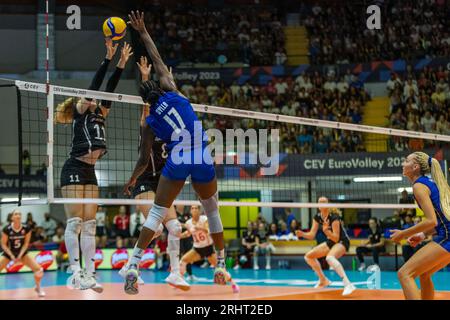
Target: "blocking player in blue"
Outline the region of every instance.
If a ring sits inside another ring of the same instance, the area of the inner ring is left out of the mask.
[[[426,219],[412,227],[404,230],[391,230],[391,239],[396,242],[406,238],[411,246],[415,247],[425,239],[426,235],[435,234],[432,241],[427,244],[414,254],[398,271],[398,276],[406,299],[424,299],[429,300],[434,298],[434,286],[431,278],[433,274],[446,266],[450,263],[450,189],[439,162],[425,153],[421,152],[414,152],[407,157],[403,164],[403,174],[413,185],[413,193],[418,205],[423,211]],[[420,277],[420,292],[415,281],[416,277]]]
[[[130,190],[135,184],[138,177],[143,173],[149,162],[153,142],[156,136],[167,144],[169,155],[160,177],[153,205],[141,231],[137,244],[130,259],[130,267],[127,272],[124,289],[127,294],[138,294],[138,268],[142,255],[167,214],[171,206],[183,187],[187,178],[191,176],[192,185],[198,196],[208,218],[210,232],[217,252],[218,262],[214,274],[214,283],[225,285],[230,278],[225,268],[225,255],[224,248],[223,227],[219,213],[217,182],[213,162],[206,148],[205,134],[189,100],[178,91],[171,73],[163,61],[153,41],[145,28],[144,14],[139,12],[129,14],[131,27],[138,31],[152,61],[154,69],[159,79],[159,83],[151,80],[141,83],[140,94],[144,101],[150,105],[150,114],[146,119],[147,125],[142,130],[142,138],[139,158],[132,175],[125,187],[124,192],[130,195]]]

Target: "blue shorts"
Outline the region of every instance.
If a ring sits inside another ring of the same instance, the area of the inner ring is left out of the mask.
[[[204,148],[191,151],[186,154],[181,154],[186,161],[182,161],[175,155],[170,154],[162,171],[161,174],[168,179],[173,180],[181,180],[185,181],[190,175],[192,182],[203,183],[211,182],[216,177],[214,165],[209,153],[204,153]],[[193,156],[197,152],[197,157]],[[201,154],[204,156],[199,156]]]
[[[444,236],[437,235],[433,237],[433,241],[440,245],[442,247],[449,252],[450,252],[450,240],[449,238]]]

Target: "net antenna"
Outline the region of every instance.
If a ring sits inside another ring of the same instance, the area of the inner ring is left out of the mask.
[[[90,98],[99,100],[109,100],[114,102],[113,112],[121,113],[123,119],[115,119],[129,122],[130,130],[139,131],[138,121],[143,100],[138,96],[96,91],[30,82],[16,81],[15,84],[20,91],[29,94],[46,95],[48,109],[47,118],[47,148],[46,153],[48,161],[47,180],[47,193],[45,199],[22,201],[23,204],[31,204],[54,203],[58,204],[71,203],[93,203],[107,205],[122,205],[152,204],[154,200],[140,200],[120,198],[119,190],[112,196],[95,199],[75,199],[63,198],[55,195],[55,187],[59,182],[55,177],[55,160],[54,106],[56,101],[63,101],[65,97]],[[450,136],[444,135],[354,124],[321,120],[228,108],[198,104],[193,104],[194,110],[198,112],[236,119],[249,119],[260,121],[275,122],[335,129],[350,130],[354,132],[359,132],[444,142],[450,142]],[[397,209],[416,208],[415,204],[382,203],[360,203],[354,202],[317,204],[311,197],[308,201],[296,201],[292,202],[284,201],[220,201],[220,206],[251,207],[291,208],[316,208],[323,207],[373,209]],[[129,147],[119,150],[126,156],[133,154],[133,157],[126,158],[121,164],[124,169],[120,171],[117,164],[113,165],[108,163],[107,175],[115,175],[118,190],[126,183],[134,167],[134,162],[137,157],[137,143],[135,147]],[[237,180],[234,191],[260,190],[265,187],[276,186],[280,193],[288,191],[301,180],[285,182],[289,184],[282,186],[277,179],[273,180],[262,178],[246,181]],[[179,197],[174,204],[178,205],[199,205],[193,193],[186,197]],[[230,181],[222,181],[219,185],[219,191],[233,191],[233,186]],[[123,114],[131,109],[135,115],[135,119]],[[112,156],[105,155],[106,161],[110,162],[117,159]],[[114,141],[108,143],[108,148],[114,148]],[[67,155],[61,156],[58,148],[58,155],[67,159]],[[108,121],[114,121],[108,118],[106,127],[108,131]],[[125,104],[133,105],[125,108]],[[296,190],[297,194],[303,191]]]

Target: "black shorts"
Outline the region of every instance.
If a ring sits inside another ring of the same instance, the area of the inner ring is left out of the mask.
[[[117,230],[116,233],[116,237],[121,237],[123,239],[132,237],[131,236],[129,230]]]
[[[194,247],[193,249],[200,255],[202,259],[206,257],[207,258],[214,254],[214,249],[213,245],[211,245],[206,247],[200,248],[198,248]]]
[[[156,195],[156,192],[160,176],[160,174],[156,174],[158,175],[146,177],[145,179],[138,179],[135,186],[132,191],[132,197],[135,198],[140,194],[150,191],[153,191]]]
[[[103,226],[97,226],[96,229],[96,236],[100,237],[105,236],[106,236],[106,228]]]
[[[348,252],[350,245],[350,241],[347,239],[342,239],[337,243],[341,243],[345,247],[347,252]],[[336,243],[333,241],[328,239],[326,242],[327,246],[331,249]]]
[[[95,173],[95,166],[81,161],[74,158],[69,158],[65,163],[63,167],[61,172],[60,183],[62,187],[69,185],[98,185],[97,179]]]
[[[11,256],[10,256],[5,252],[3,252],[2,255],[3,256],[9,259],[9,260],[13,260]],[[17,257],[20,253],[20,251],[12,251],[12,253],[17,259]],[[25,252],[22,257],[26,256],[28,252],[28,250],[26,251]]]

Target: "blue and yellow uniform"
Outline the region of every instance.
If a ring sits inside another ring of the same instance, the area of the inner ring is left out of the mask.
[[[442,210],[440,203],[440,195],[439,190],[435,182],[430,178],[426,176],[420,176],[413,184],[419,183],[423,184],[429,188],[430,192],[430,196],[437,218],[437,225],[435,228],[437,234],[433,237],[433,241],[434,241],[440,245],[450,253],[450,221],[446,217]],[[420,204],[416,201],[420,208]]]
[[[185,180],[190,174],[192,182],[206,183],[212,181],[215,177],[215,171],[212,159],[210,153],[206,150],[207,146],[207,136],[188,99],[174,92],[166,92],[150,107],[150,114],[146,119],[147,124],[151,127],[156,136],[166,143],[169,156],[163,169],[161,174],[171,180]]]

